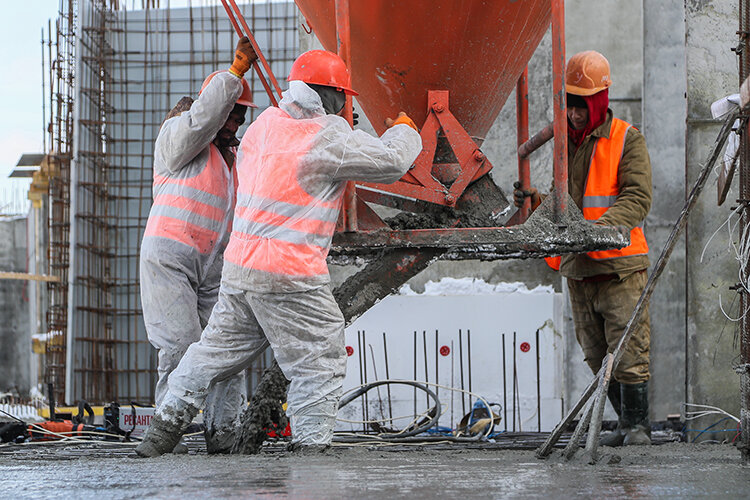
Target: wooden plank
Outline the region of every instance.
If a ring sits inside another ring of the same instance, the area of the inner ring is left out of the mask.
[[[745,109],[750,103],[750,77],[748,77],[742,84],[740,87],[740,108]]]
[[[59,282],[60,280],[59,276],[43,275],[39,275],[26,273],[12,272],[6,272],[0,271],[0,279],[22,280],[33,281],[55,282]]]

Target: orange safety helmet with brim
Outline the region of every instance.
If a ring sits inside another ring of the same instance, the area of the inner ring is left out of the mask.
[[[312,50],[302,54],[294,61],[287,80],[292,81],[298,80],[310,84],[314,84],[332,87],[349,95],[354,96],[360,95],[351,88],[351,80],[349,72],[343,60],[335,53],[323,50]]]
[[[570,58],[566,68],[565,91],[568,93],[580,96],[591,96],[611,86],[610,67],[608,60],[601,53],[592,50],[577,53]]]
[[[259,107],[252,101],[252,92],[250,88],[249,84],[246,79],[242,78],[242,82],[243,90],[239,98],[237,99],[236,104],[247,106],[253,108]],[[205,79],[200,90],[199,95],[205,89],[208,84],[217,74],[227,72],[226,70],[220,70],[212,73]]]

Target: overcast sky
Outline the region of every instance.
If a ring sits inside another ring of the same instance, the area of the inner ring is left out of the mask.
[[[28,0],[22,1],[3,2],[3,16],[0,16],[0,54],[4,69],[0,83],[2,118],[0,122],[0,206],[6,201],[1,198],[9,196],[11,189],[25,189],[29,181],[20,181],[7,178],[21,155],[26,152],[42,152],[42,91],[41,28],[45,26],[45,34],[48,19],[56,17],[59,0]]]
[[[23,153],[43,153],[42,80],[41,29],[45,28],[45,39],[49,19],[56,19],[61,0],[2,0],[3,14],[0,18],[0,53],[3,69],[0,90],[2,117],[0,121],[0,207],[4,206],[12,195],[10,191],[16,191],[16,196],[26,197],[23,193],[28,188],[29,180],[8,179],[8,176]],[[162,0],[161,6],[183,7],[188,6],[190,0]],[[206,5],[220,0],[192,0],[192,6]],[[140,6],[142,0],[126,0],[129,7]],[[237,0],[239,4],[251,2],[248,0]],[[49,108],[46,116],[49,121]]]

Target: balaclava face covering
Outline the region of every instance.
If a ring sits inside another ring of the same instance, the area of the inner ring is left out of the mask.
[[[313,84],[308,84],[308,86],[314,90],[320,96],[322,104],[327,114],[338,114],[344,107],[346,100],[346,94],[342,91],[336,90],[336,88],[328,86]]]
[[[605,121],[609,102],[608,97],[608,89],[603,90],[590,96],[577,96],[568,94],[568,105],[579,103],[582,99],[584,101],[588,110],[588,121],[584,129],[579,130],[575,130],[568,120],[568,133],[569,137],[576,146],[580,146],[585,138],[590,134]]]

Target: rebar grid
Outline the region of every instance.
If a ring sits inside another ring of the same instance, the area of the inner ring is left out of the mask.
[[[206,75],[231,64],[236,37],[220,6],[205,0],[189,2],[188,8],[170,9],[169,1],[141,3],[141,9],[129,9],[125,3],[108,0],[60,0],[67,16],[57,21],[56,48],[59,56],[50,67],[54,102],[50,140],[65,161],[50,187],[52,214],[50,221],[50,273],[61,277],[61,284],[50,284],[49,329],[64,332],[59,342],[48,343],[47,380],[54,383],[58,400],[72,402],[81,398],[91,402],[127,401],[152,402],[156,375],[156,353],[148,342],[142,318],[139,290],[139,249],[151,203],[153,144],[166,112],[185,94],[195,97]],[[292,1],[267,3],[254,2],[240,6],[275,72],[286,75],[297,53],[297,10]],[[249,109],[247,124],[269,104],[254,75],[247,74],[259,110]],[[250,373],[261,373],[268,360],[261,359]]]

